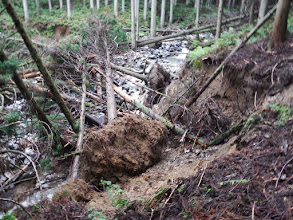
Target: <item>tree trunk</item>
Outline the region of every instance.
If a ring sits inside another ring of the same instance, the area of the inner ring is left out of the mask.
[[[250,7],[249,16],[249,23],[250,25],[254,23],[254,14],[255,4],[255,0],[252,0]]]
[[[194,5],[196,9],[196,16],[195,27],[198,28],[199,24],[199,13],[200,9],[199,11],[200,7],[199,8],[200,4],[200,0],[195,0],[195,5]]]
[[[39,0],[36,0],[36,7],[37,15],[40,15],[40,7]]]
[[[245,10],[245,1],[247,0],[241,0],[240,13],[244,14]]]
[[[136,31],[135,16],[135,1],[137,0],[131,0],[131,46],[132,50],[136,50],[137,45],[136,44]]]
[[[230,12],[231,8],[232,0],[229,0],[227,6],[227,8]]]
[[[114,0],[114,16],[117,17],[118,15],[118,0]]]
[[[156,16],[157,4],[157,0],[152,0],[151,11],[151,20],[150,31],[150,35],[151,37],[155,37],[156,35]]]
[[[106,39],[104,39],[104,45],[106,52],[106,85],[107,103],[107,109],[108,119],[108,123],[111,123],[117,116],[116,103],[114,94],[112,76],[112,72],[110,60],[110,56]]]
[[[70,19],[71,15],[71,9],[70,0],[66,0],[67,8],[67,18]]]
[[[125,10],[125,0],[122,0],[122,11],[124,14]]]
[[[49,13],[50,12],[52,11],[52,4],[51,0],[48,0]]]
[[[148,4],[148,0],[144,0],[144,15],[143,18],[145,22],[147,19],[147,14]]]
[[[139,0],[136,0],[135,9],[136,26],[136,40],[140,39],[139,38]]]
[[[173,21],[173,14],[174,0],[170,0],[170,6],[169,21],[169,25],[172,25]],[[176,6],[176,3],[175,4]]]
[[[261,0],[259,9],[258,18],[258,22],[261,21],[264,16],[265,16],[267,8],[268,2],[268,0]]]
[[[27,0],[23,0],[22,3],[23,1],[23,5],[24,13],[25,23],[28,23],[29,19],[29,13],[28,9]]]
[[[44,80],[47,86],[48,86],[54,97],[55,101],[59,106],[72,128],[75,132],[78,132],[78,128],[75,124],[75,121],[72,115],[61,96],[50,74],[47,69],[44,65],[42,60],[39,55],[31,40],[25,30],[22,23],[18,17],[14,9],[9,0],[2,0],[2,1],[5,6],[8,13],[12,19],[14,23],[17,30],[22,37],[32,57],[36,63],[38,67],[44,78]]]
[[[276,15],[275,17],[273,31],[272,30],[271,46],[274,47],[280,45],[282,42],[286,40],[287,30],[287,22],[289,13],[290,5],[290,0],[279,0],[278,3]]]
[[[96,7],[98,11],[100,8],[100,0],[96,0]]]
[[[15,83],[17,87],[26,100],[30,107],[32,113],[36,115],[39,121],[44,122],[42,124],[46,130],[50,133],[53,132],[54,137],[53,137],[56,144],[62,144],[63,147],[63,145],[62,140],[58,131],[54,128],[53,127],[51,123],[46,116],[43,111],[36,102],[32,94],[29,92],[22,79],[16,71],[15,71],[11,73],[13,74],[12,79]],[[8,61],[8,59],[2,50],[1,52],[0,50],[0,60],[1,62]]]
[[[221,34],[222,17],[223,7],[223,0],[219,0],[218,13],[217,23],[216,34],[216,39],[220,38]]]
[[[90,4],[91,14],[93,14],[94,4],[94,0],[90,0]]]
[[[76,152],[80,152],[82,149],[84,133],[85,123],[85,109],[86,91],[86,76],[83,72],[82,77],[82,96],[81,105],[80,122],[80,126],[79,124],[80,129],[79,131],[78,138],[76,146]],[[71,180],[73,181],[77,179],[78,175],[79,167],[79,162],[80,156],[81,155],[77,154],[74,159],[74,162],[72,166]]]
[[[109,2],[107,1],[109,0],[105,0],[105,6],[107,6]]]
[[[166,0],[162,0],[161,7],[161,11],[160,24],[160,28],[164,28],[165,18],[165,12],[166,4]]]

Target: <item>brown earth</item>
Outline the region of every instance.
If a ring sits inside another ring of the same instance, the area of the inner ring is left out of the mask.
[[[176,123],[181,123],[203,141],[208,142],[232,126],[241,118],[246,122],[240,131],[236,132],[221,145],[205,148],[186,140],[181,142],[181,138],[170,133],[163,147],[162,143],[166,139],[160,139],[165,132],[162,125],[151,121],[146,121],[136,117],[122,118],[119,122],[109,126],[106,130],[91,134],[85,139],[86,153],[83,160],[84,165],[83,170],[86,182],[83,186],[69,185],[69,189],[78,189],[72,193],[82,199],[72,198],[62,206],[66,212],[78,200],[81,213],[90,206],[99,211],[104,211],[106,216],[113,217],[115,211],[106,192],[97,192],[102,189],[98,184],[101,177],[112,180],[121,186],[124,198],[133,202],[123,213],[117,211],[116,218],[121,219],[292,219],[293,151],[292,146],[293,124],[292,113],[293,102],[292,67],[293,43],[292,38],[274,51],[266,47],[267,40],[243,47],[224,68],[223,72],[191,107],[184,112],[183,117]],[[172,107],[166,116],[172,119],[188,98],[192,92],[200,88],[228,53],[223,53],[203,60],[203,68],[199,71],[187,64],[179,80],[172,82],[166,89],[169,96],[176,98],[181,95],[192,82],[196,81],[193,87],[175,105],[171,99],[164,97],[153,109],[158,113],[163,113],[171,104]],[[159,143],[160,148],[146,147],[145,143],[153,147],[151,137],[155,137],[155,143]],[[270,107],[266,106],[271,101],[275,103]],[[287,106],[278,106],[280,103]]]

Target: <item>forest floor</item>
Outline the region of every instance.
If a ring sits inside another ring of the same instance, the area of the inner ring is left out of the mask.
[[[183,115],[176,123],[183,125],[203,142],[207,143],[242,120],[242,127],[216,146],[204,147],[175,134],[171,131],[167,132],[157,124],[152,124],[144,119],[140,118],[130,120],[126,117],[109,129],[111,134],[101,135],[93,132],[90,140],[104,141],[106,146],[109,142],[107,135],[117,141],[112,141],[110,151],[105,153],[113,164],[118,163],[119,172],[112,171],[106,163],[91,163],[91,167],[82,168],[83,172],[91,173],[101,171],[101,164],[105,165],[108,177],[112,182],[100,186],[86,174],[82,180],[66,183],[54,197],[52,202],[46,201],[37,208],[33,207],[27,208],[37,219],[86,219],[90,218],[103,219],[114,218],[123,219],[292,219],[293,189],[293,120],[292,116],[293,102],[293,39],[292,37],[276,50],[268,48],[268,39],[243,46],[226,65],[223,71],[202,95]],[[179,79],[172,81],[165,91],[172,98],[164,97],[152,109],[160,115],[186,88],[187,82],[197,80],[192,90],[198,90],[227,55],[226,51],[202,59],[202,66],[199,71],[187,63],[181,71]],[[171,108],[167,117],[173,120],[188,98],[189,93]],[[69,158],[62,162],[58,162],[55,172],[63,173],[71,162]],[[102,147],[91,152],[93,143],[85,141],[89,156],[94,155],[98,157]],[[143,145],[147,142],[155,147],[152,152],[146,151]],[[26,214],[17,210],[18,219],[27,219]],[[126,155],[123,162],[114,157],[122,154]],[[146,161],[142,168],[136,166],[140,160]]]

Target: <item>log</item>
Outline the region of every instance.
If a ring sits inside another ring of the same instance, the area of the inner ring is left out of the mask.
[[[120,71],[126,74],[142,80],[147,83],[148,83],[148,77],[145,75],[136,73],[136,72],[128,70],[128,69],[118,66],[112,63],[111,62],[111,67],[116,70]]]
[[[186,107],[182,110],[180,111],[173,120],[174,123],[183,113],[185,108],[186,108],[190,107],[198,98],[208,87],[219,74],[222,70],[224,66],[231,57],[241,48],[242,48],[251,37],[268,19],[275,11],[277,6],[276,4],[266,15],[248,34],[238,45],[238,46],[233,49],[232,51],[224,60],[218,67],[214,72],[211,77],[207,80],[203,87],[199,89],[200,90],[194,92],[192,96],[187,101],[184,105]]]
[[[121,88],[114,85],[113,87],[116,93],[129,103],[130,103],[136,107],[141,111],[150,117],[161,122],[165,124],[166,127],[170,129],[176,131],[174,132],[180,135],[184,135],[186,131],[177,125],[175,125],[170,121],[156,114],[149,108],[145,106],[141,103],[138,101],[133,99],[130,96],[123,92]],[[191,134],[187,134],[186,136],[193,141],[201,145],[202,146],[206,147],[207,145],[197,140],[195,136]]]
[[[180,32],[183,30],[179,30],[165,29],[157,29],[156,32]],[[150,29],[148,28],[139,28],[139,31],[143,31],[150,32]],[[131,28],[122,28],[123,31],[130,32],[131,30]]]
[[[188,30],[185,30],[181,32],[169,35],[158,37],[148,39],[143,41],[139,41],[137,42],[138,46],[142,46],[150,44],[155,43],[168,39],[172,38],[176,38],[182,36],[194,33],[201,33],[215,30],[216,29],[214,24],[210,24],[212,25],[208,25],[197,28],[196,27]],[[222,22],[222,24],[228,24],[228,23],[243,19],[246,16],[242,15],[229,19],[228,19]]]

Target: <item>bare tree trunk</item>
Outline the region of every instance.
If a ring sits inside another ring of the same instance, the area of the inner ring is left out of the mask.
[[[114,0],[114,16],[117,17],[118,15],[118,0]]]
[[[100,0],[96,0],[96,7],[98,11],[100,8]]]
[[[93,14],[94,4],[94,0],[90,0],[90,4],[91,14]]]
[[[28,23],[29,19],[29,13],[28,9],[27,0],[22,0],[23,4],[24,13],[25,23]]]
[[[105,5],[106,7],[109,3],[108,0],[105,0]]]
[[[39,0],[36,0],[36,7],[37,15],[40,15],[40,7]]]
[[[232,0],[229,0],[227,6],[227,8],[230,12],[231,8]]]
[[[107,41],[108,40],[104,39],[104,45],[106,53],[106,84],[107,102],[107,109],[108,119],[108,123],[110,123],[117,117],[116,104],[113,87],[112,74],[112,72],[110,60],[110,55],[108,49]]]
[[[51,0],[48,0],[49,13],[50,12],[52,11],[52,4]]]
[[[199,13],[200,9],[199,11],[200,7],[199,8],[200,4],[200,0],[195,0],[195,2],[194,6],[196,9],[196,16],[195,27],[198,28],[199,24]]]
[[[169,25],[172,25],[173,21],[173,14],[174,0],[170,0],[170,6],[169,21]],[[175,4],[176,6],[176,1]]]
[[[151,13],[151,19],[150,34],[151,37],[155,37],[156,35],[156,16],[157,4],[157,0],[152,0]]]
[[[245,6],[246,8],[245,4],[246,0],[241,0],[240,13],[244,14],[245,10]]]
[[[71,9],[70,0],[66,0],[67,8],[67,18],[69,19],[71,16]]]
[[[289,13],[290,5],[290,0],[279,0],[278,3],[277,10],[274,22],[274,24],[271,41],[271,46],[273,47],[277,46],[286,40],[287,30],[287,22]]]
[[[220,38],[221,34],[222,17],[223,7],[223,0],[219,0],[218,13],[217,23],[216,34],[216,39]]]
[[[124,14],[125,10],[125,0],[122,0],[122,11]]]
[[[83,81],[82,86],[82,96],[81,105],[80,122],[80,126],[79,124],[80,129],[79,131],[78,138],[76,146],[76,152],[80,152],[82,149],[84,132],[85,122],[85,109],[86,91],[86,76],[83,72],[82,77]],[[73,181],[77,179],[78,175],[79,167],[79,162],[80,156],[81,155],[77,154],[74,159],[73,166],[72,165],[71,180]]]
[[[131,46],[132,50],[136,50],[137,45],[136,44],[136,31],[135,16],[135,1],[137,0],[131,0],[131,37],[132,35],[131,40]]]
[[[72,128],[75,132],[78,132],[78,128],[75,124],[75,121],[71,113],[66,105],[57,88],[50,74],[47,69],[44,65],[42,60],[39,55],[31,40],[25,30],[22,23],[18,17],[14,9],[9,0],[2,0],[2,1],[5,6],[8,13],[12,19],[14,23],[17,30],[22,37],[32,57],[36,63],[38,67],[44,78],[44,80],[46,84],[49,88],[53,95],[56,102],[59,106]]]
[[[258,18],[258,22],[261,21],[264,16],[265,16],[267,8],[268,2],[268,0],[261,0],[259,9]]]
[[[164,28],[165,18],[165,12],[166,4],[166,0],[162,0],[161,5],[161,11],[160,24],[160,28]]]
[[[250,7],[249,16],[249,23],[250,25],[254,23],[254,14],[255,4],[255,0],[252,0]]]
[[[140,39],[139,38],[139,0],[136,0],[135,9],[136,26],[136,40]]]
[[[143,18],[145,22],[147,19],[147,14],[148,4],[148,0],[144,0],[144,15]]]

